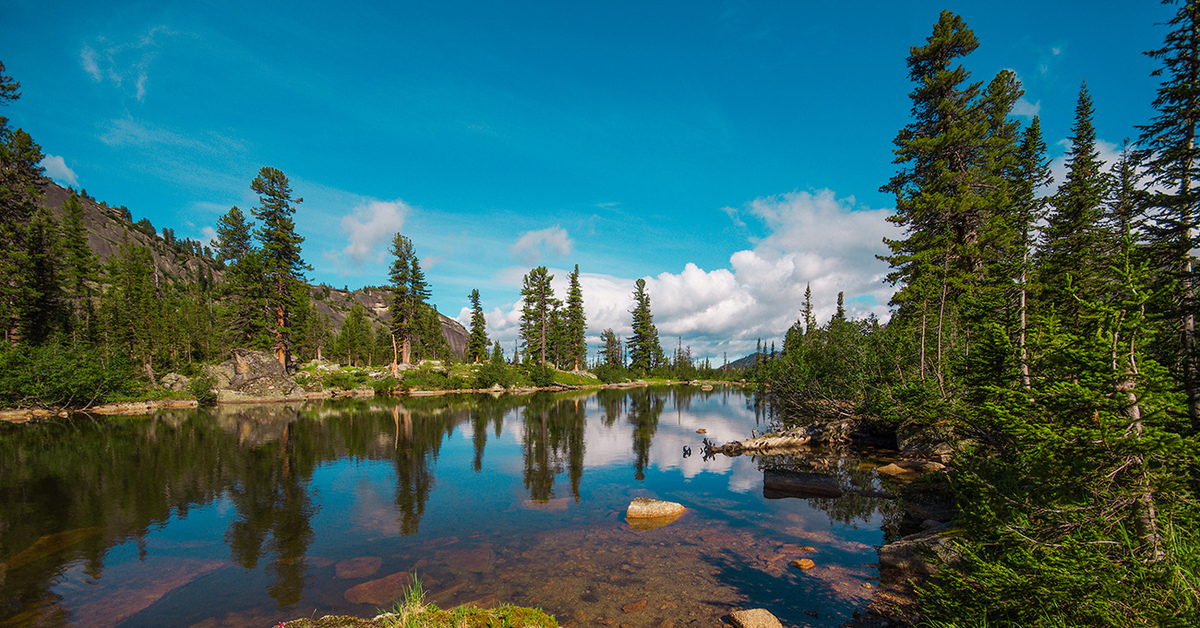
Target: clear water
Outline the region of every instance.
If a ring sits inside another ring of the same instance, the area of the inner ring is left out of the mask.
[[[874,461],[857,457],[773,459],[702,457],[701,438],[724,443],[770,427],[752,399],[735,388],[701,389],[682,386],[520,396],[456,395],[432,398],[324,401],[300,405],[229,406],[132,418],[61,420],[37,425],[0,426],[0,626],[272,626],[283,620],[330,614],[369,616],[388,608],[414,572],[437,605],[514,603],[544,608],[566,626],[711,626],[736,608],[766,607],[789,626],[837,626],[866,603],[878,583],[875,550],[897,517],[894,503],[851,495],[837,499],[764,498],[761,473],[765,465],[821,466],[845,483],[874,488]],[[624,510],[636,495],[681,502],[689,509],[676,522],[653,530],[636,530],[625,521]],[[817,567],[802,572],[789,564],[803,556]]]

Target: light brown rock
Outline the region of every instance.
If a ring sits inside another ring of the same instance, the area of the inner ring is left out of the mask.
[[[412,583],[412,578],[408,572],[398,572],[382,578],[362,583],[351,588],[345,592],[344,596],[347,601],[356,604],[371,604],[377,606],[384,606],[403,596],[406,590]],[[428,575],[422,574],[422,585],[430,586]]]
[[[730,613],[730,620],[732,625],[736,628],[782,628],[782,624],[775,616],[765,609],[752,609],[750,610],[744,610],[734,611]]]
[[[375,574],[382,566],[382,558],[378,557],[358,557],[338,562],[335,566],[335,574],[337,578],[348,579],[360,579],[369,577]]]
[[[806,570],[811,569],[815,567],[815,563],[811,560],[806,558],[802,558],[791,562],[791,566],[801,570]]]
[[[647,607],[648,601],[644,599],[642,600],[628,604],[622,607],[623,612],[628,613],[632,613],[640,611]]]
[[[636,497],[631,502],[626,512],[627,519],[646,518],[655,518],[677,516],[684,512],[685,507],[678,503],[659,500],[642,497]]]

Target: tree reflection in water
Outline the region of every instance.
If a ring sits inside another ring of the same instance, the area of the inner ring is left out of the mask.
[[[534,502],[545,503],[555,498],[553,487],[556,475],[566,470],[571,484],[571,493],[576,503],[580,500],[580,482],[582,477],[584,455],[585,399],[579,397],[557,398],[552,393],[535,393],[528,399],[522,413],[524,456],[524,484]]]
[[[687,416],[707,400],[729,399],[731,427],[748,415],[751,404],[760,419],[771,412],[748,397],[743,411],[740,393],[702,391],[694,387],[651,387],[522,396],[461,395],[397,400],[341,400],[289,405],[231,406],[188,412],[164,412],[148,418],[79,419],[24,426],[0,426],[0,582],[0,624],[20,616],[31,625],[64,625],[79,622],[80,602],[70,597],[84,587],[108,592],[121,586],[114,573],[152,578],[176,556],[207,562],[242,584],[247,606],[293,609],[315,601],[307,586],[332,574],[328,535],[361,530],[353,517],[321,512],[320,503],[333,512],[332,495],[321,493],[331,476],[366,460],[362,482],[375,481],[365,467],[382,470],[381,507],[372,503],[367,516],[379,512],[383,532],[408,537],[420,534],[423,518],[432,518],[425,533],[439,534],[447,519],[458,525],[464,517],[428,504],[436,490],[439,456],[487,477],[475,484],[497,485],[542,503],[558,498],[555,483],[563,473],[574,502],[625,492],[631,482],[623,453],[632,453],[635,481],[657,480],[651,465],[653,440],[695,438],[693,430],[659,423],[668,406]],[[891,521],[893,506],[850,495],[837,500],[808,500],[835,521],[856,524],[878,514]],[[595,462],[613,472],[599,471],[587,487],[583,481],[589,411],[593,432],[621,434],[617,446]],[[196,521],[218,521],[202,551],[183,546],[166,551],[163,544],[191,542],[190,532],[158,532],[180,524],[193,509],[204,509]],[[869,470],[838,461],[830,469],[846,486],[872,482]],[[197,599],[219,590],[228,583],[211,583],[197,589]],[[506,443],[500,453],[484,454],[492,439]],[[462,427],[463,449],[449,437]],[[64,586],[64,573],[76,572],[82,576]],[[488,503],[506,508],[507,493]],[[366,504],[356,495],[336,504]],[[191,610],[201,619],[216,609]],[[538,524],[559,524],[544,516]],[[710,478],[693,486],[714,485]],[[619,488],[607,488],[611,477]]]

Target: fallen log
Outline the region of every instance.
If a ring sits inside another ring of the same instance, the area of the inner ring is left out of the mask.
[[[734,456],[749,453],[763,453],[778,450],[785,450],[801,448],[814,442],[820,435],[822,431],[820,427],[814,426],[805,426],[778,433],[766,434],[742,441],[732,441],[720,446],[711,446],[705,453],[720,453],[730,456]]]

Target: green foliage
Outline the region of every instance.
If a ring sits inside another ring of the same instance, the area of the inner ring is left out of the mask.
[[[537,387],[547,387],[554,384],[554,369],[548,365],[544,364],[531,365],[527,364],[525,371],[533,385]]]
[[[487,360],[490,344],[486,331],[486,321],[480,301],[480,295],[478,289],[473,289],[468,297],[471,304],[470,335],[466,355],[467,362],[481,362]]]
[[[365,384],[368,380],[366,373],[354,370],[338,370],[330,373],[323,378],[323,383],[326,387],[347,390],[351,390],[359,387]]]
[[[13,407],[40,405],[56,407],[69,406],[78,407],[102,402],[129,393],[132,389],[135,372],[124,355],[108,353],[100,348],[88,348],[72,346],[56,338],[40,345],[22,345],[11,348],[0,348],[0,406]]]
[[[659,342],[657,329],[653,322],[649,295],[646,291],[646,283],[644,279],[638,279],[635,284],[635,291],[633,295],[635,306],[631,312],[633,333],[627,342],[630,370],[644,374],[664,362],[663,353]]]
[[[388,376],[382,379],[372,380],[371,385],[376,395],[380,395],[393,393],[400,388],[401,380],[394,377]]]
[[[481,364],[475,369],[474,388],[481,389],[487,389],[497,385],[507,388],[514,386],[517,381],[513,368],[505,364],[502,360],[498,362],[494,360]]]
[[[631,381],[633,377],[631,373],[618,364],[610,362],[605,362],[592,369],[592,373],[602,382],[606,384],[618,383]]]
[[[189,391],[194,398],[202,405],[214,405],[217,399],[217,395],[214,389],[216,385],[215,379],[209,374],[207,370],[201,370],[200,373],[192,377],[189,382]]]

